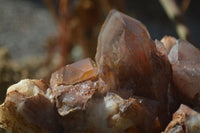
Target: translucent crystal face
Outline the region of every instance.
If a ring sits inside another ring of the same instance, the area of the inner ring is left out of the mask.
[[[193,45],[186,41],[180,39],[178,40],[177,41],[177,42],[172,48],[168,56],[171,63],[173,64],[177,63],[176,64],[180,63],[187,64],[191,64],[191,65],[200,63],[200,53],[199,49],[195,48]]]
[[[149,34],[143,24],[136,20],[117,11],[113,10],[108,16],[101,30],[98,40],[98,44],[96,56],[96,60],[98,67],[99,74],[105,79],[106,79],[113,88],[120,87],[117,80],[127,80],[128,76],[123,76],[131,74],[134,70],[135,73],[142,74],[150,67],[151,61],[150,57],[151,53],[150,47],[153,45],[148,43],[152,43],[149,39]],[[144,64],[140,66],[141,62],[147,62]]]
[[[135,95],[142,96],[154,99],[161,101],[165,104],[167,104],[167,93],[173,85],[171,85],[172,79],[171,71],[171,67],[167,59],[167,57],[163,57],[161,53],[157,51],[155,43],[151,40],[149,34],[147,30],[142,23],[122,13],[112,10],[108,16],[103,26],[99,35],[98,42],[96,57],[95,57],[98,68],[98,72],[101,79],[102,78],[113,92],[117,92],[122,97],[126,98],[134,94]],[[122,94],[126,91],[129,91],[124,95]]]
[[[97,74],[97,68],[95,64],[90,58],[86,58],[86,59],[81,60],[72,64],[68,65],[64,67],[52,74],[51,81],[51,86],[54,87],[58,86],[59,85],[70,85],[84,81],[89,79],[96,78]]]
[[[172,64],[173,74],[173,78],[176,86],[183,100],[191,103],[194,99],[195,97],[198,99],[200,92],[200,51],[191,44],[189,42],[182,40],[177,40],[177,43],[174,45],[169,53],[168,57],[171,64]],[[196,101],[200,103],[200,100]]]
[[[94,92],[98,89],[97,86],[98,83],[97,79],[97,68],[95,62],[90,59],[91,58],[87,58],[82,60],[81,60],[72,64],[68,65],[53,73],[51,79],[51,85],[56,103],[57,108],[60,115],[64,116],[76,110],[80,110],[84,109],[87,102],[93,96]]]

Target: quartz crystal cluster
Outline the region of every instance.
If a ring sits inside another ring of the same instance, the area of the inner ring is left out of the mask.
[[[161,41],[157,40],[153,41],[144,25],[137,20],[117,11],[112,10],[105,21],[99,34],[97,51],[95,61],[89,58],[87,58],[66,66],[53,73],[49,85],[40,80],[34,80],[26,79],[8,88],[6,100],[0,107],[0,127],[13,131],[15,133],[24,133],[31,132],[36,133],[40,132],[45,133],[77,133],[81,132],[86,133],[173,133],[195,133],[200,132],[200,115],[198,111],[200,106],[200,54],[199,50],[186,41],[174,38],[166,35]]]

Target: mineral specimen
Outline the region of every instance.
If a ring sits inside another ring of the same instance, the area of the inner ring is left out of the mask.
[[[142,23],[128,16],[117,11],[113,10],[109,14],[100,32],[98,40],[97,52],[95,57],[97,63],[99,76],[102,78],[109,87],[110,90],[118,94],[124,98],[127,98],[133,95],[141,96],[149,98],[160,101],[163,105],[167,105],[169,108],[169,100],[173,101],[172,96],[168,96],[169,92],[173,91],[172,75],[171,66],[167,58],[157,51],[155,43],[151,40],[148,32]],[[126,90],[129,93],[124,93],[127,95],[122,95]],[[164,110],[167,111],[168,107]]]
[[[86,104],[89,99],[91,99],[94,93],[98,88],[97,74],[97,70],[96,65],[91,59],[87,58],[66,66],[64,67],[52,74],[51,81],[51,85],[56,103],[57,108],[60,115],[64,116],[71,112],[72,111],[79,109],[84,109]]]
[[[112,10],[108,16],[101,30],[98,40],[98,45],[96,57],[96,63],[89,58],[67,65],[53,73],[50,82],[50,87],[41,80],[35,80],[25,79],[7,89],[6,101],[0,106],[0,126],[16,133],[39,132],[44,133],[77,133],[81,132],[86,133],[111,133],[158,133],[164,130],[170,119],[172,114],[174,113],[173,119],[163,133],[194,133],[199,132],[200,122],[200,117],[199,113],[182,104],[176,113],[179,102],[178,92],[182,99],[182,102],[195,103],[195,107],[200,107],[200,99],[199,95],[200,89],[200,51],[187,42],[182,40],[177,40],[172,37],[165,37],[160,41],[156,40],[155,42],[151,40],[148,32],[142,23],[117,11]]]
[[[197,112],[193,110],[187,106],[185,105],[181,105],[179,109],[174,113],[173,118],[173,119],[169,124],[163,133],[199,133],[200,131],[200,114]]]
[[[57,123],[56,116],[57,114],[54,109],[54,105],[53,98],[51,94],[51,90],[48,87],[43,81],[37,80],[33,80],[25,79],[27,80],[23,80],[16,84],[8,88],[7,92],[7,96],[5,102],[0,107],[0,127],[6,128],[6,129],[10,130],[15,133],[27,133],[31,132],[35,133],[39,132],[44,133],[53,133],[59,130],[59,127]]]
[[[170,63],[172,64],[173,74],[173,78],[175,85],[179,91],[183,100],[184,101],[188,103],[194,103],[194,102],[200,106],[200,98],[199,100],[200,91],[200,51],[191,44],[189,42],[182,40],[179,39],[175,45],[172,48],[168,56],[169,58]]]
[[[128,132],[126,133],[132,132],[143,133],[147,132],[149,133],[153,133],[161,131],[162,126],[158,117],[159,107],[159,102],[149,99],[136,97],[127,99],[122,99],[119,95],[112,93],[107,93],[105,97],[103,96],[98,96],[94,98],[88,102],[87,107],[85,111],[80,111],[78,110],[73,112],[63,120],[63,126],[66,132],[88,132],[103,133],[103,132],[107,133],[114,132],[119,133]]]
[[[153,100],[142,98],[137,97],[126,99],[121,98],[119,95],[112,93],[107,93],[107,94],[103,99],[99,99],[97,98],[89,102],[88,108],[87,108],[86,112],[88,116],[87,119],[87,123],[89,123],[94,129],[98,129],[100,130],[96,132],[134,132],[143,133],[145,132],[152,133],[160,131],[162,128],[160,121],[158,117],[159,107],[159,102]]]

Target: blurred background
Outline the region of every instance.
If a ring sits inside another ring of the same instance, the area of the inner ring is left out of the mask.
[[[200,47],[200,9],[197,1],[193,0],[0,0],[0,102],[2,103],[5,97],[6,89],[11,85],[25,78],[33,78],[44,79],[48,83],[51,73],[62,66],[85,57],[90,57],[94,59],[96,49],[98,33],[108,13],[112,9],[116,9],[129,15],[139,20],[145,24],[153,40],[157,39],[160,40],[164,35],[169,35],[187,40],[194,44],[196,47]]]
[[[197,1],[193,0],[113,0],[0,0],[0,101],[3,102],[7,87],[22,79],[27,78],[36,78],[48,81],[52,72],[62,66],[85,57],[90,57],[94,59],[96,49],[98,33],[108,13],[112,9],[116,9],[129,15],[139,20],[145,24],[153,40],[157,39],[160,40],[163,36],[168,35],[174,36],[177,38],[182,38],[187,40],[194,44],[196,47],[200,47],[200,9]]]

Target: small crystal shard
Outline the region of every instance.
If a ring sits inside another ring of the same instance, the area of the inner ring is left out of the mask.
[[[195,99],[199,101],[196,102],[200,102],[199,96],[200,92],[200,51],[191,44],[189,42],[182,40],[178,40],[176,44],[176,45],[173,46],[168,56],[169,58],[170,63],[172,64],[173,74],[173,78],[176,86],[179,91],[180,95],[181,93],[182,100],[188,103],[193,103]]]
[[[166,56],[164,57],[168,58],[168,53],[163,43],[158,40],[155,40],[156,48],[162,55],[162,56]]]
[[[167,53],[168,54],[173,46],[174,46],[176,42],[176,38],[175,38],[171,36],[164,36],[161,41],[164,45],[165,49],[166,49]]]
[[[97,76],[97,71],[96,64],[89,58],[85,58],[87,59],[84,59],[69,65],[67,65],[54,73],[52,75],[50,83],[51,83],[51,87],[55,87],[61,85],[70,85],[87,80],[94,78]]]
[[[199,133],[200,131],[200,114],[197,112],[193,110],[187,106],[185,105],[181,105],[178,110],[174,113],[173,118],[173,119],[169,124],[163,133]]]

